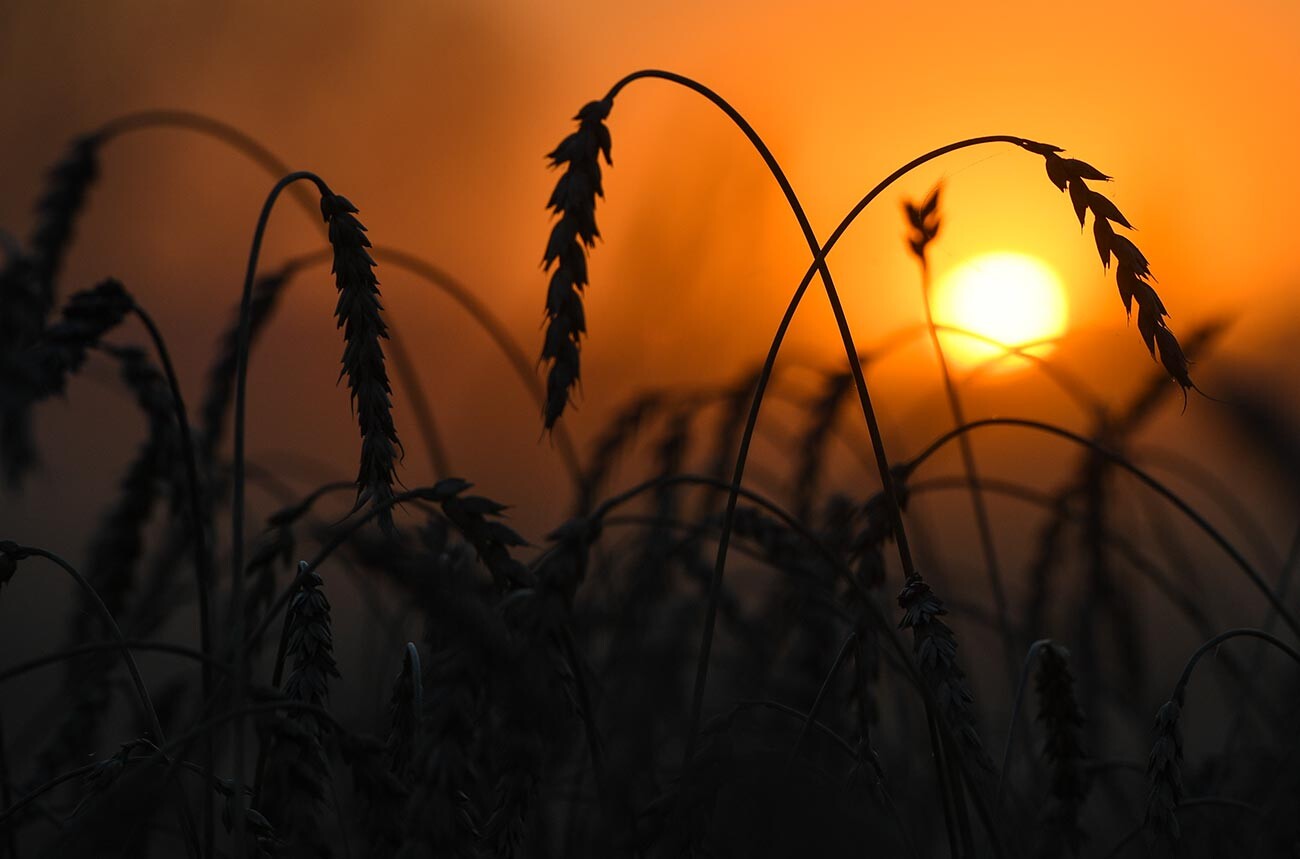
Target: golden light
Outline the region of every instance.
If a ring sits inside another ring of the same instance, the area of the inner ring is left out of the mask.
[[[974,257],[953,269],[941,278],[934,293],[934,318],[938,325],[963,329],[1006,346],[1021,346],[1058,338],[1065,332],[1068,320],[1068,303],[1064,283],[1049,266],[1037,258],[1017,252],[993,252]],[[940,334],[949,362],[964,367],[983,363],[1006,353],[996,345],[954,332]],[[1024,366],[1028,362],[1013,356],[999,363],[1007,368]],[[1051,350],[1051,344],[1042,344],[1028,351],[1042,356]]]

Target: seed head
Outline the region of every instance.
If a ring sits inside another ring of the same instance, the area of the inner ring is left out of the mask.
[[[120,282],[111,278],[90,289],[75,293],[63,308],[61,320],[47,329],[29,357],[33,398],[39,398],[63,392],[68,377],[80,369],[90,348],[98,344],[101,338],[119,324],[133,307],[133,300]]]
[[[326,193],[321,199],[321,214],[329,227],[329,240],[334,251],[333,270],[338,291],[336,316],[345,341],[340,378],[346,375],[361,434],[361,460],[357,477],[358,505],[369,502],[380,506],[394,496],[395,468],[401,449],[391,414],[391,389],[386,370],[382,342],[388,335],[382,316],[374,261],[367,250],[371,245],[364,227],[355,216],[358,210],[346,197]],[[394,532],[391,510],[385,507],[378,515],[379,524],[386,533]]]
[[[563,413],[580,378],[580,340],[586,332],[585,317],[581,294],[588,282],[587,253],[599,236],[595,218],[596,196],[603,196],[600,156],[612,167],[610,132],[604,123],[613,102],[602,100],[588,103],[577,113],[578,129],[567,137],[547,156],[552,167],[566,166],[546,206],[558,216],[553,228],[543,256],[543,268],[551,273],[545,308],[547,320],[541,359],[550,363],[547,381],[547,400],[544,412],[545,425],[549,430]]]
[[[936,238],[940,227],[940,221],[937,209],[941,187],[937,185],[922,203],[916,204],[908,200],[904,204],[904,209],[910,230],[908,238],[909,247],[914,255],[924,263],[927,245]]]
[[[5,540],[0,542],[0,589],[11,580],[17,569],[18,562],[27,556],[25,555],[14,542]]]
[[[1088,180],[1107,181],[1111,178],[1086,162],[1060,157],[1058,147],[1024,141],[1023,147],[1044,157],[1049,180],[1060,190],[1068,191],[1074,211],[1082,228],[1088,212],[1092,212],[1094,238],[1100,260],[1108,271],[1114,258],[1118,290],[1127,312],[1131,317],[1133,301],[1138,301],[1138,331],[1154,360],[1158,344],[1161,362],[1173,380],[1181,386],[1186,404],[1186,390],[1195,387],[1187,371],[1187,363],[1176,338],[1163,321],[1168,312],[1150,283],[1154,279],[1147,259],[1130,238],[1115,231],[1114,225],[1133,230],[1132,225],[1113,202],[1087,185]]]
[[[898,628],[913,630],[914,650],[920,670],[936,700],[940,715],[958,740],[964,753],[976,764],[991,770],[992,766],[979,736],[972,708],[974,698],[963,671],[956,660],[957,641],[952,631],[941,618],[948,612],[942,602],[919,575],[913,574],[907,580],[897,599],[905,614]]]
[[[1148,761],[1147,771],[1149,784],[1145,821],[1149,838],[1154,842],[1176,843],[1180,836],[1180,828],[1176,813],[1182,798],[1181,764],[1183,759],[1183,740],[1180,723],[1182,706],[1172,699],[1162,706],[1157,714],[1154,731],[1155,737]]]

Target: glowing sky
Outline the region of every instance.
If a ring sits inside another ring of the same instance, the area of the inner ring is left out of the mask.
[[[705,81],[743,112],[776,152],[822,237],[873,182],[921,151],[973,134],[1010,133],[1053,142],[1117,177],[1105,190],[1134,222],[1178,331],[1225,312],[1240,317],[1224,347],[1268,360],[1294,314],[1300,262],[1292,239],[1300,85],[1300,8],[1293,2],[902,4],[467,2],[165,4],[126,0],[112,4],[11,2],[0,5],[0,150],[5,166],[0,225],[22,233],[41,173],[69,137],[115,115],[144,107],[183,106],[231,120],[294,164],[317,170],[357,203],[375,241],[416,251],[477,288],[531,353],[536,347],[545,279],[537,267],[549,225],[543,207],[554,179],[541,157],[570,130],[573,112],[627,72],[646,65],[674,69]],[[626,90],[609,118],[615,153],[598,217],[604,240],[593,255],[582,410],[573,417],[574,433],[588,438],[609,406],[638,386],[727,379],[762,354],[789,293],[807,264],[807,250],[778,191],[741,136],[699,97],[654,81]],[[1067,285],[1079,345],[1058,354],[1122,388],[1150,364],[1066,199],[1045,180],[1041,160],[1006,146],[961,152],[912,176],[858,222],[831,258],[860,341],[867,345],[921,318],[914,266],[904,251],[898,203],[944,181],[943,233],[932,251],[938,273],[990,248],[1032,253],[1060,272]],[[109,273],[122,277],[154,310],[176,345],[184,376],[196,385],[215,332],[233,304],[253,223],[269,178],[216,145],[180,134],[158,132],[113,144],[64,282],[80,288]],[[515,486],[515,472],[551,479],[560,472],[538,452],[535,411],[492,348],[451,304],[381,269],[386,301],[424,363],[432,396],[466,468],[489,486]],[[291,294],[274,340],[255,359],[251,414],[267,423],[252,447],[327,456],[352,444],[346,397],[333,387],[339,347],[331,316],[333,290],[323,273]],[[790,354],[819,364],[840,360],[823,298],[813,290],[790,337]],[[267,260],[316,247],[318,227],[287,207],[273,221]],[[907,391],[934,380],[923,349],[881,380],[886,407],[915,408]],[[95,470],[96,463],[70,453],[57,468]]]

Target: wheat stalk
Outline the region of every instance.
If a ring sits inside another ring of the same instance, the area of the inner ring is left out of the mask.
[[[930,268],[927,253],[929,245],[936,239],[940,228],[939,203],[940,187],[936,186],[923,202],[917,204],[906,201],[904,208],[910,230],[908,245],[920,268],[922,301],[926,324],[939,367],[946,397],[954,426],[966,424],[965,410],[947,361],[934,318]],[[968,436],[961,435],[958,442],[963,467],[969,480],[970,498],[986,572],[993,600],[1009,676],[1015,676],[1014,655],[1016,644],[1010,627],[1009,610],[989,514],[980,487],[980,477],[972,444]]]

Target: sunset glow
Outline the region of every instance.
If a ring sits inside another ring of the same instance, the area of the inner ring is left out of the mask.
[[[1068,305],[1065,287],[1057,273],[1039,259],[1016,252],[993,252],[969,259],[941,277],[934,296],[936,323],[965,330],[1008,346],[1018,346],[1057,338],[1065,333],[1068,321]],[[999,355],[1003,351],[994,345],[954,331],[943,335],[943,343],[950,360],[959,365],[979,363]],[[1046,344],[1034,348],[1034,354],[1046,354],[1053,346]],[[1004,363],[1008,367],[1023,366],[1025,361],[1012,359]]]

